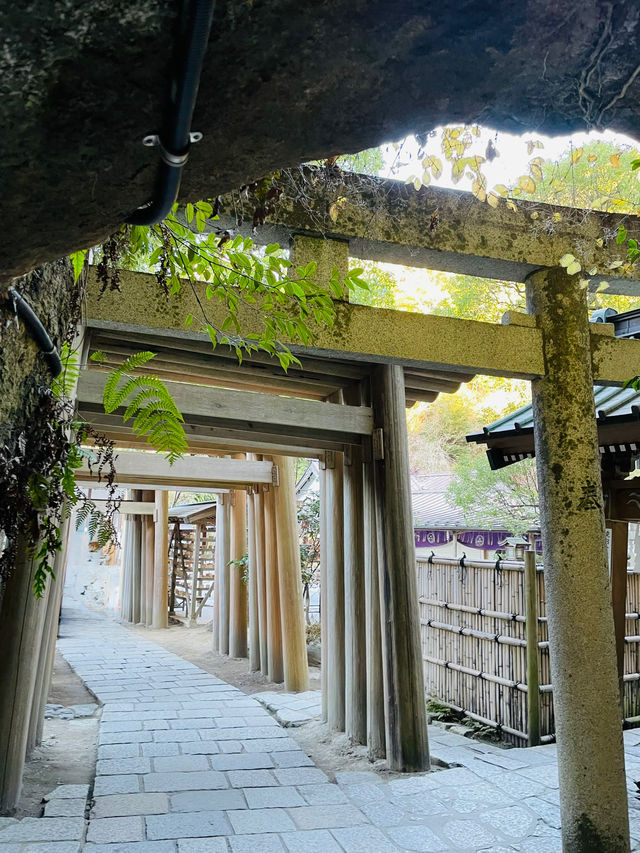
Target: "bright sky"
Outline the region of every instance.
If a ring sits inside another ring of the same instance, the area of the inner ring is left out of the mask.
[[[539,156],[544,159],[557,160],[568,152],[597,141],[610,143],[621,149],[638,147],[637,141],[627,136],[610,131],[585,133],[576,133],[570,136],[551,137],[530,133],[518,136],[481,127],[475,145],[468,151],[469,157],[477,154],[484,155],[490,139],[499,154],[491,162],[487,161],[482,164],[482,173],[486,176],[489,189],[497,184],[513,185],[521,175],[526,175],[532,157]],[[401,291],[423,311],[427,311],[442,298],[443,292],[428,271],[390,265],[380,264],[393,274]],[[411,135],[397,145],[390,144],[381,147],[385,161],[384,177],[408,181],[423,171],[418,155],[419,145],[415,137]],[[425,148],[427,156],[433,154],[443,160],[443,174],[438,180],[432,180],[433,185],[465,191],[470,191],[471,180],[464,176],[457,185],[452,181],[450,164],[444,160],[440,145],[443,128],[435,128]],[[538,148],[532,153],[528,153],[526,144],[531,141],[541,142],[543,147]]]
[[[544,159],[557,160],[568,152],[597,141],[608,142],[621,149],[638,147],[638,142],[629,137],[609,131],[598,133],[577,133],[570,136],[550,137],[529,133],[518,136],[481,127],[475,144],[468,152],[469,157],[477,154],[484,155],[490,139],[499,155],[492,161],[482,163],[482,169],[489,189],[498,184],[509,186],[517,182],[519,176],[528,174],[528,165],[533,157],[539,156]],[[426,270],[380,264],[392,273],[407,302],[413,302],[418,310],[427,312],[445,296],[434,277]],[[391,144],[381,147],[386,161],[383,176],[408,181],[423,171],[418,155],[419,144],[413,135],[400,143],[399,147]],[[484,398],[483,403],[500,411],[506,411],[522,403],[523,391],[528,396],[528,383],[505,383],[505,387],[496,389]],[[426,156],[432,154],[443,160],[443,173],[439,180],[431,180],[434,185],[469,192],[471,180],[465,177],[456,185],[451,179],[451,166],[443,158],[440,144],[442,128],[436,128],[425,148]],[[476,392],[470,386],[462,386],[460,393],[473,404]],[[527,144],[530,140],[543,143],[532,153],[527,152]]]

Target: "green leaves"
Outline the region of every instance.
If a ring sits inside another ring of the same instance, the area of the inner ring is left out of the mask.
[[[163,381],[155,376],[149,375],[131,376],[130,372],[142,367],[154,357],[154,353],[143,351],[130,356],[119,367],[112,370],[105,384],[103,395],[103,402],[106,413],[112,413],[127,403],[123,418],[124,422],[133,419],[132,430],[138,436],[147,437],[147,442],[158,451],[164,453],[171,464],[188,451],[188,444],[183,425],[183,419]]]
[[[74,283],[77,282],[85,266],[88,250],[82,250],[73,253],[69,256],[74,270]]]

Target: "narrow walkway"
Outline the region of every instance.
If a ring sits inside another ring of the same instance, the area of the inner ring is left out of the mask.
[[[423,853],[560,853],[558,790],[555,746],[504,751],[436,729],[432,733],[439,754],[464,766],[386,781],[374,773],[342,772],[331,782],[256,700],[117,624],[76,605],[66,605],[59,646],[63,655],[103,704],[97,772],[83,853],[392,853],[399,850]],[[640,824],[633,774],[640,772],[640,731],[626,733],[634,850],[639,850]],[[0,832],[0,848],[23,853],[33,850],[56,850],[56,845],[2,844],[13,840],[10,826]],[[40,819],[53,828],[58,817]]]

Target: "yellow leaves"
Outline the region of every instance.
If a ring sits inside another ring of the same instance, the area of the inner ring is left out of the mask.
[[[589,163],[593,163],[597,162],[598,158],[597,155],[593,154],[589,154],[591,155],[588,155],[587,160]]]
[[[485,162],[485,158],[481,156],[477,155],[476,156],[465,158],[467,166],[475,172],[478,173],[481,163]]]
[[[540,149],[545,147],[542,142],[538,140],[529,140],[527,143],[527,155],[531,155],[536,148]]]
[[[496,193],[492,191],[487,196],[486,200],[489,205],[493,208],[497,208],[499,204],[499,197]]]
[[[493,187],[494,191],[498,194],[503,198],[507,196],[509,191],[508,187],[502,184],[499,184]]]
[[[515,212],[518,210],[517,205],[512,199],[507,199],[506,204],[507,208]]]
[[[571,165],[578,163],[582,157],[585,149],[581,147],[574,150],[571,155],[570,161]]]
[[[620,156],[621,156],[620,152],[616,152],[616,153],[612,155],[609,157],[609,161],[616,169],[619,168],[620,164]]]
[[[543,158],[537,157],[530,162],[529,167],[530,172],[533,178],[537,181],[543,180],[543,171],[542,167],[544,162]]]
[[[543,180],[543,173],[542,169],[539,165],[535,164],[530,164],[530,170],[532,177],[536,180]]]
[[[435,180],[441,177],[443,169],[442,162],[438,157],[432,155],[422,159],[422,165],[426,173],[429,169]]]
[[[339,196],[329,207],[328,211],[330,217],[333,222],[337,221],[338,217],[341,207],[343,207],[347,200],[345,196]]]
[[[445,158],[450,161],[455,159],[461,157],[466,149],[467,145],[463,140],[456,139],[449,136],[444,135],[442,141],[442,147]]]
[[[562,215],[558,212],[554,212],[553,217],[553,221],[557,223],[563,222],[562,221]]]
[[[518,185],[524,192],[531,193],[535,192],[536,184],[534,180],[530,176],[521,176],[518,180]]]
[[[623,261],[621,260],[617,260],[610,262],[607,266],[608,269],[611,270],[617,269],[623,266]]]
[[[478,174],[476,178],[473,180],[472,187],[472,193],[479,201],[483,202],[487,201],[486,184],[486,178],[482,175]]]
[[[574,255],[569,253],[567,253],[561,257],[559,261],[560,265],[566,269],[568,275],[574,275],[582,270],[581,265]]]
[[[457,184],[463,176],[465,169],[466,165],[463,158],[459,158],[453,163],[451,176],[454,183]]]
[[[466,168],[468,168],[479,178],[481,177],[480,172],[480,166],[485,160],[483,156],[475,155],[477,156],[465,157],[461,157],[455,160],[452,167],[452,179],[454,183],[458,183],[465,173]]]

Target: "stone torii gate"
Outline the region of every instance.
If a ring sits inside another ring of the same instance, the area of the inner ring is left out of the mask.
[[[381,634],[383,673],[367,670],[368,745],[375,754],[372,686],[384,683],[387,758],[391,766],[417,770],[428,763],[420,675],[405,428],[403,411],[413,370],[434,371],[445,381],[480,373],[525,378],[532,381],[547,585],[550,638],[556,708],[564,841],[566,850],[628,850],[628,832],[611,595],[606,566],[604,523],[592,388],[594,381],[620,383],[640,371],[640,342],[615,339],[609,326],[589,326],[585,291],[559,264],[560,257],[579,243],[584,268],[596,267],[610,282],[612,292],[639,294],[637,277],[615,264],[621,253],[614,240],[620,217],[518,202],[516,211],[494,210],[458,193],[440,190],[416,191],[396,183],[348,176],[341,184],[342,203],[335,216],[335,193],[316,193],[311,209],[286,196],[261,240],[289,237],[294,265],[319,259],[319,278],[335,265],[344,270],[349,255],[526,282],[529,315],[512,313],[499,325],[336,304],[336,325],[316,330],[312,349],[293,348],[305,358],[333,360],[368,367],[367,380],[343,384],[342,395],[324,397],[341,401],[346,410],[366,404],[374,426],[364,445],[364,475],[350,476],[355,454],[324,447],[323,464],[324,606],[327,622],[325,718],[337,730],[353,718],[344,706],[342,686],[354,673],[351,651],[343,658],[345,623],[353,644],[353,625],[343,617],[340,588],[344,580],[350,615],[351,565],[364,561],[367,655]],[[160,345],[162,353],[179,347],[191,357],[200,346],[197,334],[182,331],[182,317],[195,311],[186,289],[172,301],[171,316],[155,292],[152,277],[124,273],[122,295],[106,294],[100,304],[90,295],[88,321],[96,335]],[[235,446],[247,437],[206,435],[193,420],[193,445]],[[589,649],[578,640],[585,621],[591,626]],[[275,374],[252,360],[247,374]],[[627,232],[638,237],[639,221],[625,217]],[[240,316],[244,331],[257,331],[251,316]],[[560,222],[550,231],[535,225],[536,220]],[[379,580],[381,619],[376,619],[377,588],[371,578]],[[274,437],[263,429],[254,441],[270,443]],[[139,327],[128,325],[130,316],[138,317]],[[223,212],[236,201],[223,199]],[[431,227],[435,210],[440,224]]]

